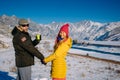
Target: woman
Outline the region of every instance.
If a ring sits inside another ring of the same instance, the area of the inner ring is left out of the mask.
[[[66,24],[62,26],[60,30],[56,39],[54,47],[54,51],[51,55],[44,59],[45,64],[46,63],[51,61],[52,62],[51,69],[51,74],[52,80],[66,80],[66,76],[67,68],[65,57],[66,58],[68,50],[71,48],[72,44],[72,40],[69,36],[69,28],[68,30],[69,24]]]

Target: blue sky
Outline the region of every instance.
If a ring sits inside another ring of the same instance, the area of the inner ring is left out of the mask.
[[[53,22],[53,21],[58,22],[78,22],[84,20],[91,20],[97,22],[113,22],[120,21],[120,0],[0,0],[0,15],[1,17],[4,13],[5,14],[9,16],[15,15],[19,18],[29,18],[33,21],[39,23],[47,24]]]

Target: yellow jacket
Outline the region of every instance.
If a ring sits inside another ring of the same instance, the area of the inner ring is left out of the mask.
[[[51,77],[54,78],[65,78],[66,77],[67,67],[65,58],[66,58],[68,50],[71,48],[72,44],[72,39],[70,38],[68,38],[65,42],[61,43],[58,47],[54,52],[54,53],[51,54],[51,55],[44,59],[44,60],[46,63],[52,61],[51,70]]]

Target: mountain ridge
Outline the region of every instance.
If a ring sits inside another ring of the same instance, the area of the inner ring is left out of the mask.
[[[55,39],[61,26],[66,23],[69,23],[70,25],[70,32],[69,30],[70,36],[71,36],[73,40],[90,40],[105,41],[103,40],[110,41],[120,41],[120,21],[116,22],[103,23],[91,21],[92,20],[86,20],[74,23],[68,22],[63,23],[53,22],[49,24],[38,24],[29,19],[28,20],[30,24],[29,31],[31,35],[31,36],[35,36],[37,34],[35,33],[40,33],[42,35],[42,39]],[[5,33],[2,35],[9,34],[10,37],[10,32],[13,28],[15,26],[16,26],[19,19],[19,17],[18,19],[15,15],[11,16],[3,15],[1,16],[0,17],[0,28],[3,26],[5,27],[2,29],[2,30],[0,29],[0,31],[4,31],[3,30],[5,28],[8,28],[8,31],[5,31]],[[8,32],[9,30],[9,33],[6,32]]]

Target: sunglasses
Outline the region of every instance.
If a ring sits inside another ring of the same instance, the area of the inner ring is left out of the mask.
[[[25,24],[27,25],[20,25],[23,27],[29,27],[29,24]]]

